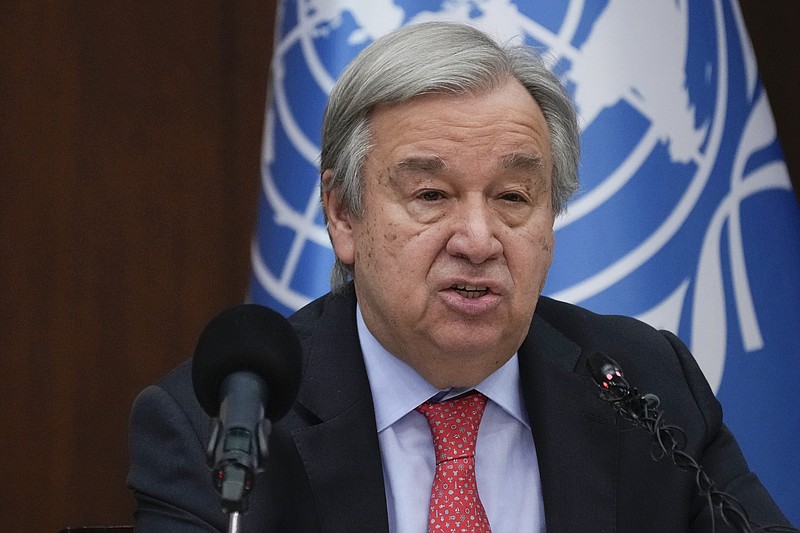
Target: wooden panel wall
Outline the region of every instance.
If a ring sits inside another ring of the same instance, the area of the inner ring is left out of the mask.
[[[136,393],[190,354],[200,329],[216,312],[243,299],[249,276],[249,240],[254,222],[265,89],[272,42],[275,0],[227,2],[169,0],[157,2],[86,0],[16,1],[5,1],[0,13],[0,306],[0,375],[3,398],[0,410],[0,530],[11,533],[55,531],[66,525],[130,522],[132,502],[124,486],[127,463],[127,414]],[[746,0],[743,5],[792,171],[798,178],[798,49],[792,46],[795,28],[800,27],[796,3],[783,0]]]
[[[0,15],[0,121],[2,125],[0,215],[0,288],[2,405],[0,418],[0,530],[13,533],[55,531],[66,525],[131,522],[132,501],[124,484],[127,467],[127,415],[136,393],[190,354],[200,329],[219,310],[242,301],[249,278],[249,244],[256,208],[263,115],[275,12],[275,1],[186,1],[24,0],[4,3]]]

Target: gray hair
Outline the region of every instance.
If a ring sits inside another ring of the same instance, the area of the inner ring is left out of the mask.
[[[377,105],[407,101],[419,95],[434,93],[478,94],[490,91],[513,77],[523,85],[540,107],[549,129],[553,167],[552,206],[556,214],[563,213],[569,198],[578,189],[579,131],[576,115],[570,100],[558,78],[546,68],[540,56],[527,45],[500,45],[480,30],[467,25],[452,23],[432,22],[403,27],[376,40],[356,57],[343,72],[330,94],[323,118],[320,171],[331,170],[332,178],[322,185],[322,194],[336,190],[346,211],[356,218],[363,215],[362,194],[364,186],[363,167],[371,147],[370,114]],[[337,258],[331,274],[331,286],[334,291],[343,287],[353,274],[352,267],[343,263]]]

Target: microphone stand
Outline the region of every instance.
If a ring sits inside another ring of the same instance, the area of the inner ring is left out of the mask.
[[[240,514],[238,511],[230,512],[229,518],[229,522],[228,533],[240,533]]]
[[[208,465],[212,470],[212,483],[220,496],[222,511],[229,514],[229,533],[239,533],[241,525],[241,515],[248,510],[248,497],[256,482],[256,474],[262,471],[268,455],[268,439],[272,426],[270,421],[265,416],[263,407],[250,405],[249,398],[258,396],[266,397],[266,386],[260,378],[252,374],[247,373],[240,375],[234,374],[223,380],[221,388],[226,398],[220,409],[220,417],[215,419],[207,450]],[[223,421],[227,420],[227,427]]]
[[[255,484],[256,473],[260,472],[267,455],[266,442],[272,426],[265,417],[258,427],[256,436],[237,428],[224,429],[221,422],[217,419],[209,442],[208,452],[209,465],[212,469],[212,483],[220,496],[222,511],[229,515],[228,533],[240,533],[242,514],[248,510],[248,496]],[[256,446],[251,447],[248,442]]]

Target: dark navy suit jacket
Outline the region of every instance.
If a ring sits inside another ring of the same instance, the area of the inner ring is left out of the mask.
[[[651,458],[651,438],[646,431],[633,427],[598,397],[598,390],[585,368],[585,359],[595,351],[605,352],[620,363],[630,384],[659,397],[667,422],[683,428],[688,438],[685,451],[697,459],[719,489],[738,497],[758,523],[787,523],[780,511],[747,465],[732,435],[723,423],[720,406],[687,348],[673,335],[626,317],[597,315],[575,306],[541,297],[527,338],[519,350],[520,377],[538,457],[547,528],[550,533],[588,532],[649,533],[711,530],[706,501],[697,495],[694,476],[664,459],[657,462]],[[342,294],[324,296],[290,318],[303,344],[304,362],[302,383],[293,410],[273,428],[269,444],[269,460],[250,497],[250,510],[241,518],[244,532],[388,533],[386,503],[380,454],[372,400],[356,329],[354,292],[351,287]],[[204,460],[210,421],[193,398],[190,362],[185,362],[158,384],[143,391],[134,404],[131,420],[131,464],[128,483],[137,498],[136,525],[140,532],[227,531],[227,518],[222,513]],[[719,521],[717,531],[733,531]]]

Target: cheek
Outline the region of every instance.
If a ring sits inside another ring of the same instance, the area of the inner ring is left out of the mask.
[[[355,233],[356,247],[355,264],[357,269],[366,270],[370,270],[374,261],[376,247],[374,233],[369,225],[365,225]]]
[[[543,236],[540,242],[540,252],[546,260],[545,268],[549,268],[553,258],[555,242],[554,233],[550,232],[544,236]]]
[[[513,257],[508,257],[509,263],[514,265],[512,269],[517,281],[522,280],[530,285],[533,290],[541,291],[549,268],[552,262],[555,241],[553,231],[532,231],[518,237],[513,248]]]
[[[537,290],[540,294],[544,287],[548,272],[553,260],[555,240],[552,234],[550,236],[543,239],[541,248],[542,262],[541,266],[542,272],[541,279]]]
[[[403,240],[396,224],[391,222],[369,223],[363,224],[356,234],[357,247],[356,252],[356,264],[361,269],[365,270],[378,271],[378,275],[397,265],[401,257],[401,252],[403,245]]]

